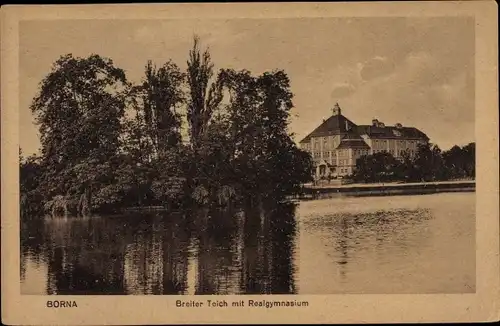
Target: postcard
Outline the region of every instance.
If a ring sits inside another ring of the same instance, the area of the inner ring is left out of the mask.
[[[322,3],[235,3],[2,6],[1,116],[2,129],[2,322],[11,325],[247,324],[441,322],[498,321],[500,302],[498,176],[498,21],[496,4],[492,1],[426,2]]]

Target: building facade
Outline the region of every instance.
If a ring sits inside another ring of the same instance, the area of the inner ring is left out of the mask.
[[[357,159],[364,155],[369,155],[380,152],[388,152],[396,158],[401,159],[406,151],[411,156],[415,155],[419,144],[430,141],[426,134],[414,127],[405,127],[398,123],[393,126],[388,126],[374,118],[371,125],[357,125],[342,115],[341,109],[337,103],[332,110],[332,116],[325,120],[300,142],[300,147],[311,153],[315,166],[317,179],[323,176],[343,177],[352,175],[355,169]]]

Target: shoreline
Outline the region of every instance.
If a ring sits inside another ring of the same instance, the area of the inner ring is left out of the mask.
[[[310,185],[304,186],[304,194],[296,197],[287,198],[292,201],[303,200],[309,200],[344,197],[367,197],[386,196],[409,195],[421,195],[448,192],[475,192],[475,180],[463,180],[461,181],[448,181],[426,182],[402,183],[382,183],[360,184],[329,185],[315,186]],[[169,208],[165,206],[146,206],[142,207],[127,207],[122,209],[120,213],[138,213],[169,211]]]
[[[315,199],[339,197],[349,196],[350,197],[377,196],[410,195],[415,195],[448,192],[475,192],[475,180],[467,180],[465,181],[448,181],[430,182],[408,183],[363,184],[352,184],[329,186],[330,185],[318,186],[304,186],[304,194],[297,199]]]

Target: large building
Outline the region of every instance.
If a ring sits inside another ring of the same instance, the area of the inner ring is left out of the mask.
[[[407,150],[410,155],[415,155],[419,143],[427,143],[429,139],[426,134],[414,127],[406,127],[398,123],[393,126],[387,126],[374,118],[371,125],[357,125],[342,115],[341,108],[335,103],[331,117],[325,120],[300,142],[300,147],[311,153],[315,164],[316,177],[327,176],[347,176],[352,174],[355,168],[357,159],[364,155],[369,155],[380,152],[387,152],[398,158],[402,158],[403,153]]]

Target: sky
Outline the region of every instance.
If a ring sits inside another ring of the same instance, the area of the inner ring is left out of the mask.
[[[240,19],[218,20],[211,19],[155,20],[95,20],[21,21],[19,31],[20,145],[25,155],[38,152],[40,146],[38,132],[29,109],[30,103],[37,93],[40,81],[50,72],[52,64],[62,55],[69,53],[81,57],[95,53],[112,59],[116,66],[124,69],[130,81],[138,82],[142,77],[147,59],[159,65],[171,59],[184,70],[194,34],[200,36],[202,46],[209,47],[215,68],[245,69],[257,74],[276,69],[283,69],[289,75],[294,96],[290,128],[295,141],[299,141],[331,115],[331,108],[338,102],[344,115],[356,124],[369,124],[374,117],[388,125],[397,123],[418,128],[427,134],[434,143],[445,149],[475,141],[474,130],[475,43],[473,18],[463,17],[408,18],[388,17],[374,17],[352,18],[334,18]]]

